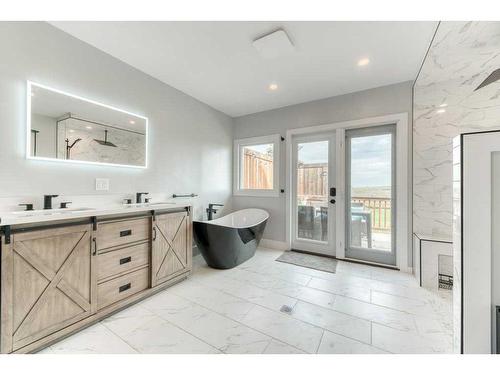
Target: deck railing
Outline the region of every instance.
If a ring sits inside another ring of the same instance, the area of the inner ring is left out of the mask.
[[[361,203],[366,210],[370,210],[372,215],[372,227],[374,230],[385,231],[389,231],[391,228],[391,198],[365,197],[352,197],[351,200],[354,203]]]

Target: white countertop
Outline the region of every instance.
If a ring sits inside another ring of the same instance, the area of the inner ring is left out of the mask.
[[[135,204],[109,205],[109,206],[97,208],[87,207],[72,207],[64,209],[39,210],[29,211],[0,212],[0,226],[7,225],[13,225],[35,223],[83,218],[96,216],[117,215],[123,215],[154,210],[177,209],[191,206],[190,202],[167,202],[153,203]]]

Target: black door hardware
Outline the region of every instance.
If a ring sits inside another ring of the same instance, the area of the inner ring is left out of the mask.
[[[123,292],[131,288],[131,283],[128,283],[119,287],[119,293]]]
[[[335,204],[336,202],[336,200],[335,199],[331,199],[330,202],[331,204]]]
[[[121,265],[131,262],[131,256],[130,256],[120,259],[119,264]]]
[[[128,230],[120,231],[120,237],[130,236],[132,234],[132,230],[130,229]]]
[[[123,200],[123,203],[126,204],[132,204],[132,199],[128,198],[127,198]]]
[[[331,197],[335,197],[336,195],[336,189],[335,187],[331,187],[330,190],[330,195]]]
[[[60,206],[61,209],[68,208],[68,204],[70,204],[73,202],[62,202],[61,201]]]
[[[17,206],[25,206],[25,211],[29,211],[33,210],[33,204],[20,204]]]

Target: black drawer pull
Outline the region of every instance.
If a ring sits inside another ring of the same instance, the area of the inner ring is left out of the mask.
[[[131,262],[131,256],[129,256],[124,258],[123,258],[119,260],[119,264],[121,265]]]
[[[128,230],[120,231],[120,237],[123,237],[128,236],[132,234],[132,230],[130,229]]]
[[[123,292],[131,288],[131,283],[128,283],[119,287],[119,293]]]

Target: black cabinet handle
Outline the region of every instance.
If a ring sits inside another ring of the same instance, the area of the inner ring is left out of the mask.
[[[121,265],[131,262],[131,258],[132,260],[131,256],[129,256],[124,258],[123,258],[119,260],[119,264]]]
[[[120,231],[120,237],[130,236],[132,234],[132,230],[130,229],[128,230]]]
[[[157,236],[156,227],[154,227],[153,230],[153,241],[155,241]]]
[[[92,240],[94,244],[94,249],[93,253],[94,257],[97,253],[97,240],[94,236]]]
[[[128,283],[119,287],[119,293],[123,292],[131,288],[131,283]]]

